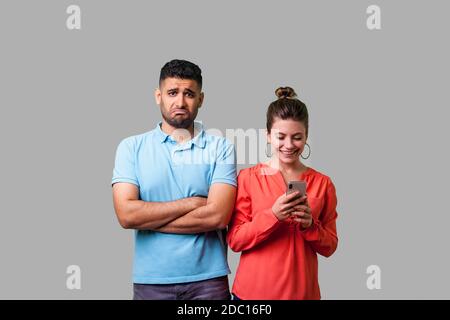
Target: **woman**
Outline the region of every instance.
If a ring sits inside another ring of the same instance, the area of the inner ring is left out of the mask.
[[[240,171],[238,178],[238,188],[235,209],[229,228],[227,239],[229,245],[234,252],[242,252],[232,290],[235,299],[320,299],[317,253],[327,257],[334,253],[337,246],[336,220],[337,216],[336,208],[337,202],[335,188],[330,178],[303,164],[300,160],[305,147],[309,157],[310,148],[307,143],[308,131],[308,112],[304,103],[297,99],[294,90],[288,86],[274,91],[279,99],[271,103],[267,111],[267,137],[272,153],[269,161]],[[307,182],[306,195],[299,197],[299,192],[286,195],[287,181],[302,180]]]

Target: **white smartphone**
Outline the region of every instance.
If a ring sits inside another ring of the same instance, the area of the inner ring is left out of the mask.
[[[306,193],[306,185],[307,187],[306,181],[289,181],[287,186],[286,195],[287,195],[293,192],[298,191],[300,192],[300,197],[305,195]]]

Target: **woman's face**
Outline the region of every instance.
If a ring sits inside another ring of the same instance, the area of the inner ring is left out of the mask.
[[[301,122],[291,119],[283,120],[279,118],[275,118],[270,133],[267,137],[268,141],[271,145],[273,156],[278,158],[280,162],[287,164],[291,164],[299,160],[299,158],[304,149],[307,137],[305,125]]]

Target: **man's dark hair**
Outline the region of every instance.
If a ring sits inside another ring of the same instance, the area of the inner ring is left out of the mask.
[[[201,69],[195,64],[191,62],[184,60],[180,60],[176,59],[168,62],[162,67],[160,75],[159,83],[161,86],[161,83],[164,79],[169,78],[190,79],[196,81],[201,89],[202,85],[202,80]]]

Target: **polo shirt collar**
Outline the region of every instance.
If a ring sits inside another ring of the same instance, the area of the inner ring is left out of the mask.
[[[162,123],[162,121],[160,121],[157,125],[155,129],[161,143],[162,143],[166,142],[169,136],[169,135],[162,131],[161,127]]]
[[[185,143],[189,145],[194,144],[200,148],[204,148],[206,144],[205,133],[202,123],[194,121],[194,131],[197,131],[197,135],[192,139]],[[160,143],[165,143],[169,138],[170,140],[170,135],[162,131],[161,127],[162,123],[162,121],[160,121],[155,128],[159,138]]]
[[[206,144],[205,133],[202,123],[198,122],[194,122],[194,126],[195,130],[193,130],[198,132],[196,136],[192,139],[192,143],[201,148],[204,148]]]

